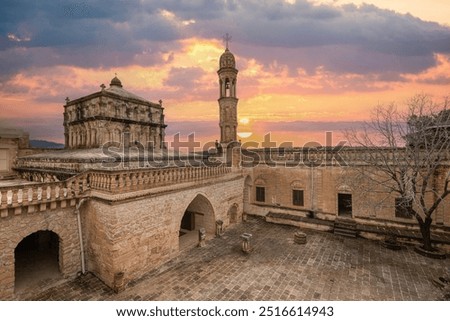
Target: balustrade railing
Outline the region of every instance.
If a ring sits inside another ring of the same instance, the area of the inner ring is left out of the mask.
[[[221,166],[219,167],[177,167],[158,169],[141,169],[125,171],[88,171],[87,176],[91,189],[96,190],[107,191],[113,193],[151,188],[188,182],[202,180],[223,175],[231,172],[232,168]]]
[[[401,160],[404,156],[405,150],[400,148],[399,149],[381,148],[374,149],[343,147],[323,147],[319,148],[288,148],[254,149],[244,150],[242,153],[243,166],[250,166],[263,163],[268,164],[274,163],[299,164],[310,165],[308,164],[325,165],[330,165],[335,164],[340,165],[371,164],[378,160],[384,162]],[[441,162],[450,162],[450,150],[439,151],[439,157]],[[428,154],[423,154],[422,158],[426,158]]]
[[[70,178],[65,181],[57,182],[34,183],[0,187],[0,209],[24,206],[66,200],[75,199],[84,196],[86,191],[93,190],[105,191],[112,193],[118,193],[138,190],[203,180],[223,175],[231,172],[231,168],[222,166],[218,167],[179,167],[156,169],[143,169],[116,171],[110,171],[90,170],[77,175]]]

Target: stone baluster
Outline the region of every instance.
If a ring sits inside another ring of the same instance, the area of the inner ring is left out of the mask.
[[[95,186],[97,189],[101,189],[101,174],[97,173],[95,175],[95,182],[96,180]]]
[[[125,189],[128,190],[130,189],[132,183],[130,177],[130,175],[129,174],[125,174]]]
[[[74,182],[73,191],[75,194],[75,196],[78,196],[79,194],[79,181],[77,177]]]
[[[137,173],[132,173],[131,176],[132,181],[132,185],[133,189],[136,189],[136,187],[138,183]]]
[[[98,183],[98,189],[102,190],[103,188],[103,174],[99,174],[97,175]]]
[[[163,169],[161,173],[162,173],[162,182],[164,185],[167,181],[167,170],[165,169]]]
[[[7,205],[12,205],[13,203],[13,192],[12,190],[8,190],[6,194],[7,198]]]
[[[96,184],[95,179],[95,175],[94,173],[90,173],[89,175],[88,173],[88,179],[90,187],[95,189],[96,186],[94,185]]]
[[[183,180],[183,168],[179,167],[177,167],[177,182],[182,182]]]
[[[82,192],[85,192],[87,189],[87,179],[86,175],[83,175],[82,180]]]
[[[159,170],[155,170],[152,174],[153,178],[153,183],[156,185],[158,183],[159,179]]]
[[[119,191],[122,191],[124,187],[124,183],[123,176],[122,174],[118,174],[118,187]]]
[[[120,175],[117,175],[117,174],[111,177],[111,191],[117,191],[117,190],[119,186],[119,179]]]
[[[17,202],[18,204],[22,204],[23,202],[23,190],[21,189],[19,189],[17,193]]]
[[[48,200],[50,200],[52,195],[50,194],[52,194],[51,191],[51,187],[49,186],[48,185],[45,191],[47,193],[45,193],[47,201]]]
[[[97,172],[97,174],[95,174],[95,187],[98,189],[100,189],[101,185],[100,184],[100,176]]]
[[[155,180],[155,171],[151,170],[148,173],[148,183],[149,185],[153,185]]]
[[[34,192],[32,188],[30,187],[28,190],[27,195],[27,199],[28,203],[31,203],[33,200],[33,196]]]

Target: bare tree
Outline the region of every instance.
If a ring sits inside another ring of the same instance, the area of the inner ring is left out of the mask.
[[[366,123],[362,130],[347,131],[346,136],[351,146],[362,148],[365,155],[364,160],[357,166],[352,169],[360,179],[365,181],[358,188],[373,194],[378,192],[382,195],[389,196],[392,202],[392,193],[395,198],[395,206],[397,213],[415,218],[419,225],[423,243],[423,249],[433,251],[431,240],[431,224],[435,213],[442,202],[450,193],[450,110],[447,110],[448,100],[440,104],[436,103],[427,95],[417,95],[408,101],[405,112],[399,109],[394,103],[384,106],[379,106],[374,109],[371,121]],[[358,182],[358,178],[353,181]]]

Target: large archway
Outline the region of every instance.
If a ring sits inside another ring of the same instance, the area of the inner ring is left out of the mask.
[[[204,228],[206,232],[206,237],[211,239],[215,234],[215,218],[213,206],[209,200],[202,194],[198,194],[189,204],[184,213],[180,223],[179,236],[179,249],[183,250],[194,247],[198,244],[198,235],[200,228]]]
[[[60,243],[59,236],[54,232],[46,230],[42,230],[27,236],[19,242],[14,252],[15,260],[15,291],[18,293],[34,287],[42,282],[46,282],[58,279],[62,277],[60,270],[59,260],[60,250]]]

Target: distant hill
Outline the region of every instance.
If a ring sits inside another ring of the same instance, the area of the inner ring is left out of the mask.
[[[44,148],[57,149],[64,148],[64,144],[57,143],[49,141],[43,140],[30,140],[30,146],[33,148]]]

